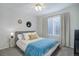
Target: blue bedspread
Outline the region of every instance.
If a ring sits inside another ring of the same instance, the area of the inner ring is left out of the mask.
[[[25,55],[30,56],[40,56],[44,55],[47,51],[50,51],[48,50],[55,46],[58,42],[58,41],[52,39],[44,38],[43,39],[36,42],[30,43],[27,47],[25,51]]]

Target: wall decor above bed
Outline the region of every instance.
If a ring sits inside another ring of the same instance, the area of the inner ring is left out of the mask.
[[[22,20],[20,19],[18,19],[18,23],[21,24],[22,24]]]
[[[26,26],[30,28],[32,25],[30,21],[27,21],[26,24]]]

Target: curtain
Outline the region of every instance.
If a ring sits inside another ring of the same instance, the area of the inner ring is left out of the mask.
[[[67,46],[65,47],[70,47],[70,14],[68,12],[66,13],[61,14],[62,21],[61,22],[61,26],[62,24],[61,29],[61,34],[62,32],[61,36],[62,40],[62,45]]]
[[[70,13],[67,12],[67,13],[60,14],[61,18],[61,35],[62,36],[58,37],[61,41],[61,43],[63,46],[70,47]],[[43,17],[42,20],[42,24],[41,22],[42,26],[42,37],[49,37],[48,34],[48,17]],[[51,38],[55,38],[57,37],[53,37]]]

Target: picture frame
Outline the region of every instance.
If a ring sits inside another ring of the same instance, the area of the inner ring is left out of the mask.
[[[22,20],[20,18],[18,21],[19,24],[22,24]]]

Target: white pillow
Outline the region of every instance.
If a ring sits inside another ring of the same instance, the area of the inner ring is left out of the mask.
[[[24,38],[23,34],[18,34],[18,36],[17,36],[19,40],[23,40],[22,39],[24,40]]]

